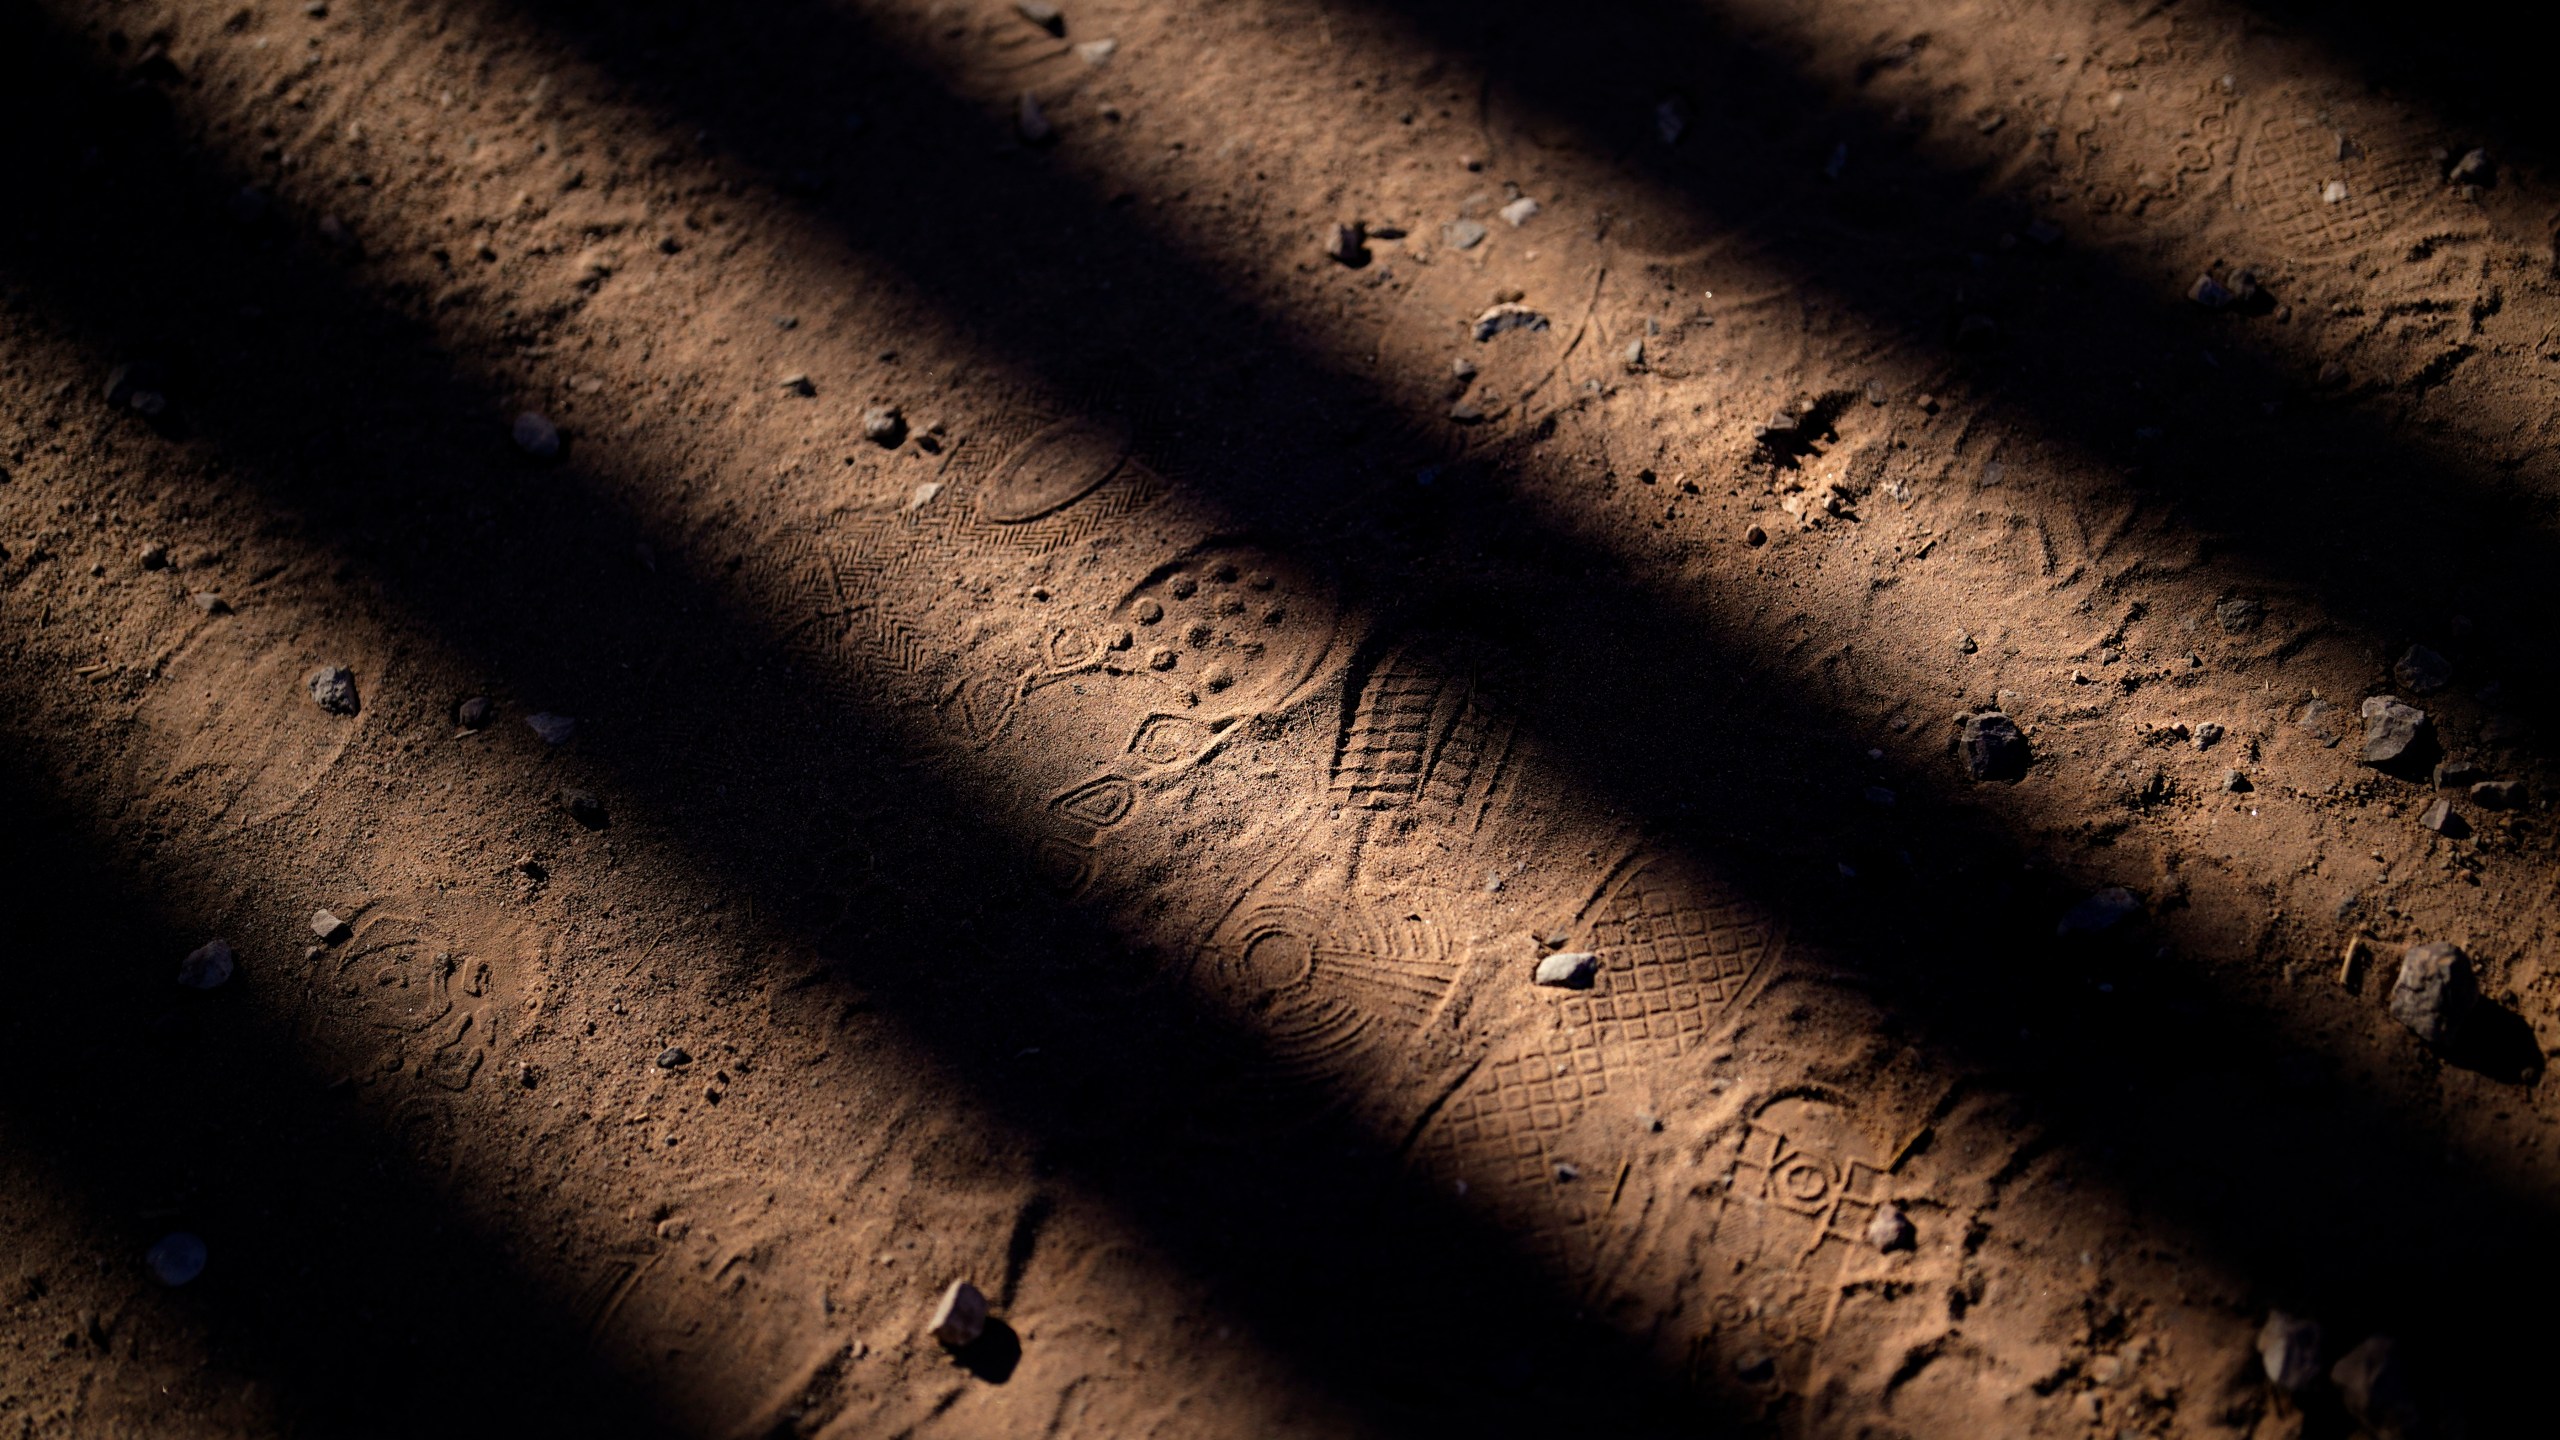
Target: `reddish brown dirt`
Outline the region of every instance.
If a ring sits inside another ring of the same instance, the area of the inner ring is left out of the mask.
[[[2542,1059],[2559,1038],[2549,713],[2560,197],[2546,176],[2529,69],[2403,14],[2077,0],[1567,7],[1404,0],[1069,5],[1053,25],[993,0],[697,6],[533,0],[42,0],[0,20],[0,684],[10,969],[0,1051],[0,1435],[1276,1436],[1281,1435],[2296,1436],[2526,1434],[2557,1195]],[[2389,1008],[2404,948],[2458,943],[2483,999],[2435,1045]],[[2255,1348],[2270,1310],[2321,1322],[2314,1380],[2280,1392]],[[2421,706],[2429,733],[2397,767],[2362,764],[2368,696]],[[925,1332],[951,1280],[983,1289],[997,1322],[956,1354]],[[1963,724],[1996,709],[2023,736],[2022,770],[1975,778]],[[2405,1405],[2328,1376],[2372,1335],[2394,1338]],[[182,961],[219,936],[236,967],[212,989],[179,984]],[[1588,952],[1586,989],[1531,984],[1544,956]],[[352,672],[353,714],[313,702],[321,667]]]

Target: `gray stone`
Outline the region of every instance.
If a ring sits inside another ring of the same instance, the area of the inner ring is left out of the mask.
[[[1513,330],[1545,331],[1551,322],[1544,315],[1522,304],[1506,302],[1491,307],[1479,315],[1473,323],[1473,336],[1480,344]]]
[[[2395,1341],[2385,1336],[2372,1336],[2357,1346],[2333,1365],[2330,1375],[2350,1416],[2380,1440],[2397,1440],[2416,1431],[2420,1418]]]
[[[1369,258],[1365,246],[1364,228],[1359,222],[1336,223],[1328,229],[1323,252],[1332,260],[1348,266],[1359,265]]]
[[[2272,1310],[2260,1330],[2256,1346],[2264,1372],[2271,1383],[2288,1393],[2298,1392],[2319,1378],[2323,1330],[2316,1322]]]
[[[157,570],[168,567],[169,562],[169,551],[165,544],[158,542],[149,542],[142,546],[139,555],[140,566],[146,570]]]
[[[234,953],[224,940],[216,938],[188,954],[182,962],[178,983],[190,989],[207,990],[219,987],[232,977],[235,968]]]
[[[2225,727],[2216,722],[2207,721],[2199,724],[2195,729],[2193,735],[2193,744],[2199,751],[2208,749],[2226,734]]]
[[[1913,1248],[1916,1237],[1915,1227],[1898,1205],[1888,1203],[1878,1207],[1866,1231],[1866,1240],[1879,1251],[1884,1252]]]
[[[2263,604],[2253,597],[2237,597],[2221,601],[2215,608],[2216,621],[2227,634],[2246,634],[2263,622],[2265,613]]]
[[[658,1068],[670,1070],[680,1068],[690,1063],[692,1058],[688,1051],[679,1046],[671,1045],[662,1050],[655,1062]]]
[[[2125,887],[2109,887],[2096,892],[2066,913],[2057,924],[2056,933],[2059,938],[2099,934],[2112,930],[2142,912],[2141,902]]]
[[[1019,137],[1025,144],[1034,145],[1044,144],[1055,136],[1054,127],[1034,95],[1026,90],[1018,96],[1016,115],[1016,127]]]
[[[308,682],[308,692],[313,702],[328,713],[349,716],[359,713],[360,703],[355,678],[350,670],[341,665],[326,665],[313,673]]]
[[[1064,35],[1065,21],[1060,7],[1045,0],[1017,0],[1013,8],[1023,19],[1053,35]]]
[[[204,613],[211,615],[231,613],[232,607],[216,592],[204,591],[194,593],[188,598]]]
[[[562,808],[582,827],[592,830],[606,828],[607,812],[601,800],[589,791],[573,788],[565,788],[558,793]]]
[[[972,1344],[984,1334],[989,1318],[987,1301],[981,1292],[968,1280],[954,1280],[940,1297],[928,1321],[928,1332],[943,1346],[950,1349],[960,1349]]]
[[[1599,957],[1593,952],[1558,951],[1539,959],[1533,975],[1534,983],[1541,986],[1578,989],[1589,988],[1595,979],[1599,966]]]
[[[556,425],[539,412],[528,411],[519,414],[512,423],[511,434],[514,443],[523,454],[536,459],[548,459],[556,457],[562,449],[562,437]]]
[[[1518,228],[1540,213],[1541,207],[1537,200],[1522,195],[1505,205],[1496,213],[1511,227]]]
[[[2470,833],[2470,828],[2460,815],[2452,810],[2448,801],[2439,798],[2426,807],[2418,822],[2425,828],[2450,838],[2459,839]]]
[[[2494,161],[2486,149],[2476,148],[2465,153],[2454,165],[2448,175],[2449,182],[2456,185],[2487,186],[2494,180]]]
[[[171,1232],[154,1243],[145,1253],[146,1264],[156,1279],[171,1287],[184,1286],[200,1276],[208,1264],[209,1250],[202,1239],[188,1232]]]
[[[2426,735],[2429,723],[2426,713],[2392,696],[2374,696],[2364,701],[2359,711],[2366,725],[2361,759],[2365,764],[2382,767],[2403,763],[2413,757]]]
[[[2244,773],[2237,769],[2227,769],[2224,774],[2222,787],[2226,793],[2248,793],[2254,788]]]
[[[2470,786],[2468,792],[2473,803],[2484,809],[2499,810],[2520,808],[2525,800],[2525,790],[2522,782],[2506,780],[2502,781],[2481,781]]]
[[[2476,764],[2468,760],[2448,758],[2439,762],[2434,768],[2432,778],[2437,788],[2466,788],[2486,778],[2486,773]]]
[[[2232,290],[2209,274],[2198,277],[2187,293],[2190,301],[2204,308],[2219,309],[2229,306],[2235,298]]]
[[[1446,224],[1443,230],[1443,241],[1450,249],[1461,250],[1471,249],[1485,240],[1489,232],[1481,222],[1466,217]]]
[[[2389,1010],[2394,1018],[2431,1045],[2442,1046],[2456,1038],[2466,1018],[2480,1000],[2469,957],[2456,945],[2440,941],[2411,946],[2405,953],[2399,975],[2389,999]]]
[[[570,717],[544,712],[539,712],[526,717],[526,724],[548,745],[557,746],[568,742],[576,733],[576,721]]]
[[[781,378],[780,388],[787,392],[804,398],[813,397],[817,394],[817,388],[810,376],[803,372],[793,372]]]
[[[2401,687],[2419,695],[2430,694],[2443,689],[2452,679],[2452,665],[2442,655],[2423,645],[2413,645],[2393,666],[2394,678]]]
[[[864,438],[884,448],[895,448],[906,438],[908,427],[900,410],[893,406],[876,406],[865,411],[862,422]]]
[[[484,695],[465,698],[456,708],[456,720],[464,729],[477,730],[485,727],[494,716],[494,703]]]
[[[327,909],[314,910],[308,922],[311,930],[325,945],[336,945],[351,937],[352,930],[346,922]]]
[[[2009,715],[1996,711],[1968,715],[1963,719],[1960,742],[1970,776],[1977,782],[2018,779],[2025,774],[2033,756],[2025,736]]]

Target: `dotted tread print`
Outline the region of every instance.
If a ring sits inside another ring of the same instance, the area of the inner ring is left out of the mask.
[[[1543,1256],[1569,1273],[1586,1273],[1596,1265],[1603,1243],[1594,1193],[1597,1177],[1560,1182],[1556,1165],[1570,1160],[1556,1144],[1585,1107],[1610,1095],[1635,1069],[1674,1058],[1720,1028],[1727,1012],[1748,994],[1780,946],[1776,925],[1721,885],[1667,859],[1639,858],[1626,863],[1587,911],[1576,944],[1602,957],[1594,989],[1560,1004],[1561,1028],[1530,1042],[1530,1049],[1488,1064],[1445,1106],[1426,1141],[1426,1162],[1435,1172],[1498,1188],[1484,1200],[1531,1235]]]
[[[1419,806],[1452,817],[1465,816],[1472,796],[1476,807],[1470,823],[1480,824],[1509,751],[1512,725],[1485,705],[1475,681],[1400,650],[1380,662],[1364,677],[1355,672],[1356,698],[1346,710],[1332,767],[1332,788],[1354,807],[1385,810]]]
[[[2386,138],[2378,125],[2374,134],[2351,136],[2366,153],[2338,160],[2339,130],[2299,115],[2274,116],[2261,126],[2251,145],[2243,180],[2248,200],[2284,238],[2304,254],[2330,254],[2369,242],[2407,210],[2407,196],[2428,187],[2433,178],[2427,158],[2413,147]],[[2324,199],[2324,188],[2332,181],[2344,182],[2346,196],[2334,204]]]

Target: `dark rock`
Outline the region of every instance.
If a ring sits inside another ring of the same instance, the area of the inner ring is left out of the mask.
[[[2229,634],[2242,634],[2256,629],[2264,620],[2265,612],[2263,604],[2253,597],[2236,597],[2219,602],[2215,609],[2215,617],[2222,629]]]
[[[1546,331],[1551,324],[1546,316],[1522,304],[1507,302],[1489,307],[1474,320],[1472,331],[1475,339],[1481,343],[1513,330]]]
[[[2422,811],[2419,822],[2423,827],[2452,839],[2463,839],[2470,834],[2470,828],[2460,815],[2452,810],[2448,801],[2438,798]]]
[[[781,388],[788,393],[805,398],[814,397],[817,393],[817,388],[811,378],[804,372],[794,372],[784,376],[779,383]]]
[[[169,565],[169,553],[167,545],[157,542],[149,542],[140,549],[139,560],[142,568],[147,571],[153,571],[165,568]]]
[[[2222,786],[2226,793],[2247,793],[2253,790],[2253,785],[2242,771],[2235,769],[2225,770]]]
[[[2455,1042],[2463,1024],[2480,1000],[2471,964],[2460,947],[2439,941],[2409,947],[2388,1002],[2393,1017],[2431,1045],[2442,1047]]]
[[[308,681],[308,692],[313,702],[325,711],[336,715],[352,716],[360,710],[360,701],[354,677],[350,670],[341,665],[327,665],[314,672]]]
[[[308,922],[311,930],[324,944],[334,946],[351,938],[352,929],[346,922],[329,910],[320,909],[314,911]]]
[[[494,703],[486,696],[473,696],[463,700],[456,706],[455,715],[457,723],[466,729],[477,730],[485,727],[494,717]]]
[[[2324,1337],[2322,1327],[2313,1321],[2289,1315],[2282,1311],[2271,1311],[2258,1334],[2257,1349],[2266,1378],[2278,1388],[2290,1393],[2299,1392],[2318,1378],[2320,1372],[2319,1359]]]
[[[2361,755],[2363,763],[2380,768],[2391,768],[2417,762],[2430,732],[2428,715],[2393,696],[2373,696],[2365,700],[2359,710],[2366,727]]]
[[[1323,249],[1328,258],[1349,267],[1357,268],[1366,264],[1372,258],[1367,248],[1364,227],[1357,221],[1335,224],[1328,229]]]
[[[670,1045],[663,1050],[656,1059],[656,1065],[662,1069],[677,1069],[689,1064],[692,1059],[688,1051],[679,1046]]]
[[[2344,1355],[2331,1370],[2331,1378],[2349,1415],[2379,1440],[2399,1440],[2416,1432],[2421,1419],[2395,1342],[2386,1336],[2372,1336]]]
[[[2113,930],[2142,912],[2141,902],[2125,887],[2109,887],[2096,892],[2066,913],[2057,924],[2056,933],[2059,938],[2100,934]]]
[[[2451,681],[2452,669],[2450,662],[2437,652],[2422,645],[2413,645],[2393,667],[2394,677],[2401,687],[2419,695],[2430,694],[2443,689]]]
[[[526,717],[526,724],[548,745],[556,746],[567,743],[576,733],[577,723],[573,718],[546,712],[538,712]]]
[[[178,983],[186,988],[208,990],[219,987],[232,977],[235,967],[234,953],[224,940],[216,938],[188,954],[182,962]]]
[[[560,431],[546,416],[533,411],[519,413],[511,424],[511,437],[518,450],[530,458],[545,460],[555,458],[561,453],[563,443]]]
[[[2448,174],[2449,184],[2487,187],[2495,182],[2495,162],[2486,149],[2474,148],[2463,155],[2452,167]]]
[[[148,417],[158,417],[168,409],[168,379],[162,367],[151,362],[134,362],[117,366],[111,371],[105,391],[105,400],[113,408],[128,409]]]
[[[2032,758],[2028,741],[2014,721],[2004,713],[1993,711],[1963,717],[1960,742],[1970,776],[1976,781],[2013,781],[2025,775]]]
[[[2231,289],[2209,274],[2199,276],[2187,293],[2187,299],[2203,308],[2219,310],[2230,306],[2237,297]]]
[[[975,1343],[988,1330],[989,1306],[983,1294],[968,1280],[955,1280],[940,1296],[928,1322],[928,1332],[945,1348],[958,1350]]]
[[[2486,778],[2486,772],[2478,765],[2468,760],[2447,758],[2438,762],[2431,773],[2436,788],[2465,788]]]
[[[2225,727],[2216,722],[2207,721],[2199,724],[2194,730],[2192,743],[2199,751],[2207,749],[2221,739],[2226,732]]]
[[[908,432],[907,424],[900,410],[893,406],[877,406],[866,410],[862,421],[864,438],[884,448],[895,448],[903,442]]]
[[[2501,810],[2520,808],[2524,804],[2526,791],[2521,781],[2482,781],[2471,785],[2468,792],[2473,803],[2484,809]]]
[[[146,1264],[156,1279],[171,1287],[183,1286],[198,1278],[206,1267],[209,1257],[208,1247],[201,1238],[186,1232],[171,1232],[154,1243],[145,1253]]]
[[[598,797],[581,789],[565,788],[559,792],[559,799],[563,808],[578,824],[590,830],[599,830],[606,827],[608,821],[605,807]]]

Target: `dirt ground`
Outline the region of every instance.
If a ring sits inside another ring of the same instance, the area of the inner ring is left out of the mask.
[[[1683,0],[1574,7],[1527,0],[770,0],[32,0],[0,11],[0,937],[0,1436],[926,1436],[2492,1437],[2544,1431],[2560,1189],[2554,772],[2540,734],[2560,669],[2560,195],[2536,54],[2441,6],[2339,11],[2227,0]],[[983,1292],[994,1319],[956,1350],[928,1332],[952,1281]]]

